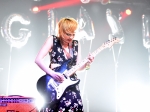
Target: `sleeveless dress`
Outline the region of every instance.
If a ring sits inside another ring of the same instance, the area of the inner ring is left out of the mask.
[[[75,86],[68,87],[64,92],[62,96],[56,104],[47,108],[47,111],[44,112],[83,112],[83,107],[82,100],[80,94],[79,85],[75,85]],[[65,55],[62,48],[61,44],[58,38],[59,37],[57,37],[53,35],[53,47],[51,52],[49,53],[50,57],[51,64],[60,64],[60,65],[67,60],[65,57]],[[76,65],[78,49],[78,42],[77,40],[73,40],[72,45],[72,54],[73,56],[71,60],[71,65],[70,69],[73,65]],[[76,74],[72,74],[74,75],[70,76],[71,80],[77,80],[77,76]],[[57,67],[53,69],[54,71],[58,68]]]

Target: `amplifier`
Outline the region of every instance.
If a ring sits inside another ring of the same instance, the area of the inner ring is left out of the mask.
[[[38,112],[36,107],[35,104],[35,99],[31,97],[26,97],[18,95],[12,95],[8,96],[0,96],[0,112]]]

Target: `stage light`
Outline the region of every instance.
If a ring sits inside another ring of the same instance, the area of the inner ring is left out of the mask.
[[[61,0],[58,2],[56,2],[44,5],[39,5],[38,9],[39,7],[39,11],[47,10],[52,9],[54,9],[55,7],[55,9],[59,8],[68,7],[69,6],[81,4],[81,2],[80,0]],[[85,1],[81,0],[84,1],[82,3],[87,3],[91,0],[83,0]]]
[[[43,97],[39,94],[37,94],[35,100],[36,98],[35,103],[35,104],[38,110],[41,110],[44,105],[45,105],[45,101]]]
[[[127,8],[129,9],[122,9],[124,10],[120,12],[119,15],[119,20],[122,21],[126,18],[132,14],[132,13],[131,9]]]
[[[91,1],[89,0],[81,0],[82,3],[89,3]]]
[[[128,15],[131,15],[132,11],[130,9],[126,9],[125,13]]]
[[[34,13],[38,13],[40,11],[39,8],[40,7],[34,6],[32,9],[33,14]]]

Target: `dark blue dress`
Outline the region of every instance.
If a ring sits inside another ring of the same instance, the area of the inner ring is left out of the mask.
[[[50,106],[47,108],[48,112],[83,112],[83,107],[82,100],[80,94],[79,85],[75,85],[75,86],[68,87],[63,94],[59,101],[54,105]],[[53,63],[57,64],[61,64],[68,59],[65,58],[65,57],[61,44],[58,38],[59,37],[53,36],[53,47],[51,52],[49,53],[50,55],[51,64]],[[70,65],[76,65],[78,49],[78,42],[77,40],[73,40],[72,45],[72,52],[73,56],[71,60],[72,64]],[[72,80],[77,80],[77,76],[78,75],[74,74],[70,77],[71,79]],[[58,69],[56,68],[52,69],[55,71],[55,69]]]

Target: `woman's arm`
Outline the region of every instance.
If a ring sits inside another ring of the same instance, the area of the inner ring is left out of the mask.
[[[44,64],[43,60],[44,58],[49,52],[52,48],[53,42],[53,37],[51,36],[52,37],[48,37],[48,38],[40,50],[37,56],[36,57],[35,62],[44,72],[48,74],[52,74],[53,71],[48,67]]]
[[[44,72],[50,75],[55,79],[61,82],[62,82],[63,79],[63,75],[59,73],[54,71],[44,64],[43,60],[46,55],[52,50],[53,44],[53,36],[49,37],[48,38],[44,44],[36,57],[35,62]]]

